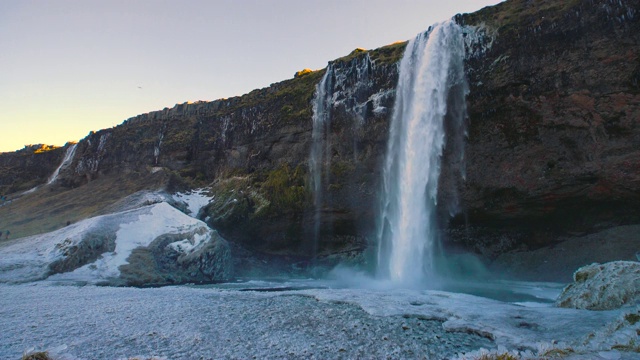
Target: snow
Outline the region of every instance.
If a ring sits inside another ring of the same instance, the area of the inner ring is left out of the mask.
[[[611,347],[638,340],[639,322],[632,326],[624,322],[623,314],[639,308],[603,312],[545,307],[527,307],[463,294],[429,290],[399,290],[308,288],[316,285],[325,286],[330,283],[309,280],[282,283],[256,282],[223,284],[211,287],[195,287],[185,286],[143,289],[133,288],[58,286],[45,282],[16,285],[0,285],[0,344],[0,358],[18,358],[26,349],[47,350],[58,359],[126,358],[135,356],[173,359],[218,358],[425,358],[438,359],[457,357],[467,360],[482,353],[512,351],[523,358],[554,349],[573,348],[575,358],[603,359],[610,358],[631,359],[638,353],[630,353]],[[304,290],[266,291],[278,288],[308,287]]]
[[[25,282],[45,279],[50,273],[49,264],[65,257],[65,253],[74,251],[88,234],[97,234],[101,240],[115,234],[115,248],[110,251],[106,251],[94,261],[72,271],[50,276],[49,280],[68,281],[78,281],[94,283],[115,278],[120,275],[119,267],[128,263],[127,259],[134,249],[147,246],[158,237],[165,234],[194,234],[193,245],[187,238],[180,240],[174,245],[174,249],[184,253],[194,250],[198,245],[210,239],[209,228],[202,222],[186,215],[165,202],[162,202],[140,208],[87,219],[50,233],[13,240],[0,246],[0,282]],[[101,243],[94,246],[108,247]]]
[[[197,217],[199,212],[202,208],[210,203],[213,198],[212,196],[207,195],[208,190],[203,188],[199,189],[195,189],[189,192],[183,193],[179,192],[173,195],[174,200],[177,202],[181,202],[186,205],[189,212],[188,214],[193,217]]]
[[[95,229],[104,226],[103,223],[112,216],[108,215],[87,219],[50,233],[23,238],[15,239],[8,243],[3,244],[0,248],[0,282],[25,281],[41,280],[47,276],[49,264],[63,257],[64,250],[78,244],[82,239],[82,235]]]
[[[193,242],[188,239],[183,240],[171,243],[168,246],[172,248],[179,253],[188,253],[192,252],[198,248],[202,244],[206,242],[210,239],[210,235],[208,233],[204,234],[198,234],[196,233],[193,237]]]
[[[163,202],[143,208],[149,212],[138,215],[137,219],[131,222],[121,224],[119,229],[116,233],[116,246],[114,251],[105,253],[94,262],[83,266],[69,273],[57,274],[50,277],[51,280],[64,280],[87,281],[93,283],[105,280],[117,278],[120,274],[119,267],[128,263],[127,259],[135,248],[147,247],[159,236],[170,233],[184,233],[194,231],[207,225],[198,220],[185,215],[167,203]],[[208,233],[199,236],[200,241],[209,240]],[[192,246],[185,250],[192,250]]]

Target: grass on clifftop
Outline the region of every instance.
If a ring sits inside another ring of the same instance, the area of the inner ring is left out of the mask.
[[[537,26],[543,21],[558,21],[568,11],[581,3],[583,0],[568,0],[564,1],[550,0],[509,0],[493,6],[490,6],[473,13],[463,15],[466,24],[471,25],[479,25],[483,23],[495,29],[502,33],[511,31],[518,27],[528,26]]]
[[[405,48],[407,44],[407,41],[400,41],[376,49],[368,50],[361,48],[357,48],[348,55],[334,60],[333,63],[347,63],[368,53],[373,62],[379,65],[389,65],[397,62],[401,60]]]
[[[281,120],[286,122],[296,119],[304,118],[312,116],[311,102],[315,92],[315,87],[325,73],[325,69],[313,71],[306,69],[300,72],[300,76],[274,84],[266,88],[253,90],[249,93],[236,98],[229,107],[223,109],[212,115],[218,117],[228,116],[243,108],[248,108],[270,104],[280,104],[284,110],[281,114]]]

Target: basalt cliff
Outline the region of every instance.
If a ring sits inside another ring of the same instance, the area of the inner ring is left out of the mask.
[[[132,117],[116,127],[93,132],[78,143],[72,161],[60,170],[59,179],[35,201],[20,206],[19,194],[45,182],[64,158],[64,149],[37,152],[30,148],[14,153],[0,154],[0,191],[16,202],[0,208],[0,228],[11,228],[17,236],[52,230],[71,220],[107,213],[121,198],[143,189],[176,191],[209,186],[215,199],[197,216],[231,243],[256,253],[308,258],[314,253],[321,256],[361,253],[371,247],[377,219],[381,173],[398,78],[398,64],[406,43],[397,43],[374,50],[357,49],[319,71],[301,71],[293,78],[238,97],[207,102],[187,103]],[[466,144],[447,143],[443,156],[439,196],[443,198],[440,219],[445,247],[468,249],[491,258],[513,250],[532,250],[614,227],[640,224],[640,4],[639,0],[510,0],[471,14],[457,15],[455,19],[464,29],[466,49],[465,68],[468,82]],[[314,104],[318,101],[316,87],[329,70],[331,83],[324,90],[330,122],[323,143],[322,181],[323,201],[320,209],[314,208],[310,166]],[[464,160],[453,156],[455,146],[464,146]],[[313,231],[316,218],[320,220],[317,246]],[[466,104],[452,104],[451,108],[462,109]],[[464,176],[457,173],[461,160]]]

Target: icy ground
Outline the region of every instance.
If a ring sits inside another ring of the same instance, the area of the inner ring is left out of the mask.
[[[128,263],[128,258],[136,248],[147,247],[156,239],[162,235],[171,234],[181,235],[181,239],[169,245],[178,253],[190,253],[212,240],[209,228],[202,222],[181,212],[164,201],[129,210],[90,218],[52,232],[14,240],[0,245],[0,282],[26,282],[47,278],[61,280],[95,283],[116,279],[120,274],[119,267]],[[107,252],[109,245],[100,240],[85,246],[94,249],[102,249],[102,253],[95,261],[63,273],[50,276],[50,264],[64,259],[83,243],[90,234],[99,239],[114,237],[114,248]]]
[[[17,359],[27,350],[47,350],[57,359],[114,359],[138,356],[172,359],[331,358],[416,358],[443,359],[481,348],[494,349],[500,345],[510,349],[532,349],[530,354],[556,346],[571,346],[589,359],[632,359],[637,353],[611,351],[611,342],[626,343],[637,338],[638,329],[619,325],[624,313],[634,309],[601,312],[552,308],[547,305],[526,306],[467,295],[438,291],[323,288],[323,282],[307,281],[282,284],[253,282],[205,287],[124,288],[58,285],[45,282],[17,285],[0,285],[0,359]]]

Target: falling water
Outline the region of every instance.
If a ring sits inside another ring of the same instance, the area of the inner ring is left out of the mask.
[[[76,150],[77,144],[78,143],[76,143],[67,148],[65,155],[62,162],[50,177],[47,183],[47,185],[49,185],[56,181],[57,178],[59,174],[60,170],[68,166],[71,162],[74,156]]]
[[[455,21],[451,20],[434,26],[408,43],[400,65],[394,112],[392,117],[386,158],[383,171],[383,188],[378,239],[378,268],[380,276],[402,286],[416,286],[425,285],[436,278],[434,261],[437,242],[436,207],[441,158],[445,144],[445,117],[463,123],[465,113],[456,109],[448,109],[448,104],[464,104],[464,93],[455,89],[464,88],[464,70],[463,66],[464,50],[462,31]],[[463,101],[448,98],[454,92],[456,97],[462,93]]]
[[[310,157],[310,170],[313,193],[314,209],[313,257],[316,257],[320,231],[321,212],[323,201],[323,161],[329,161],[330,143],[328,137],[330,125],[333,68],[330,63],[321,81],[317,84],[313,104],[313,118],[312,141]],[[328,172],[324,173],[324,182],[327,182]]]

